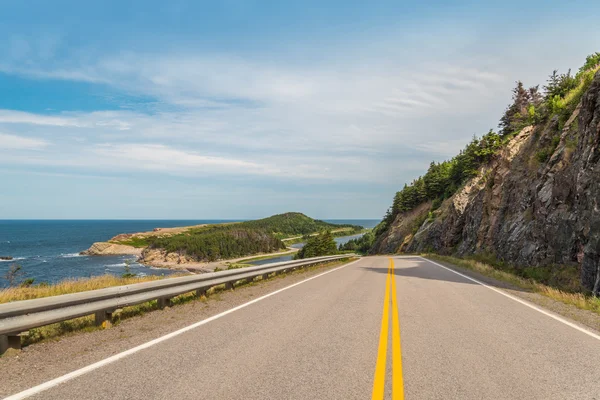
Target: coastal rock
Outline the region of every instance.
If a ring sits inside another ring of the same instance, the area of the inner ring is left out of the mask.
[[[141,253],[141,257],[139,262],[143,264],[148,265],[159,267],[176,265],[183,264],[197,263],[196,260],[186,255],[175,252],[167,252],[163,249],[154,249],[146,248]]]
[[[108,242],[96,242],[87,250],[80,253],[82,255],[132,255],[141,256],[143,249],[125,245],[112,243]]]

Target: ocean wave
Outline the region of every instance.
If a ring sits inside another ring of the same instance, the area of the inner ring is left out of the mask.
[[[81,257],[84,256],[78,253],[62,253],[61,252],[60,257],[65,258],[72,258],[77,257]]]
[[[109,264],[105,265],[106,268],[115,267],[124,267],[128,264],[124,263],[119,263],[115,264]]]
[[[148,268],[152,270],[169,270],[169,271],[172,269],[165,267],[160,267],[150,266],[139,264],[143,267]]]

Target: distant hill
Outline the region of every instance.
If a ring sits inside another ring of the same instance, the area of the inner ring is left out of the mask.
[[[349,230],[362,230],[360,226],[345,224],[334,224],[310,218],[304,214],[296,212],[289,212],[287,213],[274,215],[267,218],[256,220],[243,222],[238,225],[251,229],[261,229],[282,239],[292,236],[297,236],[306,235],[319,232],[325,230],[336,230],[346,228]]]
[[[149,262],[166,263],[173,262],[179,264],[216,261],[279,251],[287,248],[282,239],[302,237],[314,234],[323,231],[331,231],[338,235],[345,234],[351,234],[362,230],[362,227],[348,224],[333,224],[311,218],[301,213],[289,212],[262,219],[250,221],[194,227],[173,235],[144,237],[141,244],[148,246],[142,253],[142,262]]]

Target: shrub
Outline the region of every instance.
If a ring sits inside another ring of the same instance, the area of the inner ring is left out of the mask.
[[[4,276],[4,280],[5,278],[8,282],[10,288],[16,285],[23,275],[23,273],[21,265],[15,264],[11,264],[13,265],[10,265],[7,271]]]
[[[590,55],[588,55],[584,64],[579,70],[578,75],[583,73],[589,70],[596,69],[600,64],[600,52],[597,52]]]
[[[31,287],[33,284],[35,280],[34,278],[28,278],[24,280],[23,281],[19,286],[22,287]]]
[[[540,163],[544,163],[549,160],[550,157],[552,153],[548,147],[539,150],[535,155],[536,160],[540,162]]]

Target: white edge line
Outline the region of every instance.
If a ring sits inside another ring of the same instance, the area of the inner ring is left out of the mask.
[[[529,302],[507,293],[468,276],[424,257],[418,257],[429,262],[437,266],[452,272],[489,289],[526,306],[575,329],[595,339],[600,340],[600,335],[594,333],[553,313],[545,310]]]
[[[42,392],[68,381],[126,357],[145,349],[177,336],[213,321],[253,304],[299,285],[333,272],[349,266],[359,261],[360,259],[306,279],[262,296],[223,312],[163,336],[140,345],[97,362],[31,388],[13,395],[8,396],[3,400],[17,400],[24,399]]]

